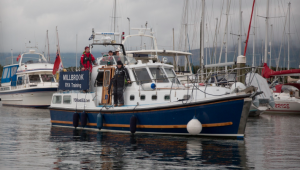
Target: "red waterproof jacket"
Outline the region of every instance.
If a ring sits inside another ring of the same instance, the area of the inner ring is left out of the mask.
[[[94,56],[90,53],[83,53],[83,55],[81,57],[80,64],[83,69],[84,67],[84,70],[90,70],[91,73],[92,71],[92,63],[96,64],[95,63],[95,59]]]

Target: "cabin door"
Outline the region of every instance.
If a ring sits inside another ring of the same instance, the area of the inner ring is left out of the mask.
[[[111,68],[103,68],[104,73],[103,78],[103,86],[102,97],[101,104],[106,104],[111,105],[112,101],[110,100],[112,99],[111,94],[112,94],[111,91],[113,90],[113,86],[112,85],[111,90],[109,93],[108,90],[109,86],[114,73],[114,69],[113,67]]]

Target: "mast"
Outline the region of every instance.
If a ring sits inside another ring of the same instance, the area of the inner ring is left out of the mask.
[[[288,71],[290,68],[290,7],[291,3],[289,1],[288,6],[288,12],[289,16],[288,25]]]
[[[265,50],[264,63],[267,63],[268,47],[268,25],[269,11],[269,0],[267,0],[267,4],[266,17],[266,25],[265,40]]]
[[[227,5],[226,20],[226,39],[225,54],[225,63],[227,63],[227,59],[228,47],[228,20],[230,5],[229,0],[227,0]],[[225,67],[225,72],[227,72],[227,64]]]
[[[272,59],[271,55],[272,51],[271,49],[272,45],[272,41],[273,37],[272,39],[273,35],[273,26],[271,23],[271,36],[270,40],[271,38],[270,42],[269,46],[270,44],[270,53],[269,51],[270,57],[270,64],[269,66],[271,69]]]
[[[116,0],[114,2],[114,34],[116,31],[115,32],[116,21]],[[115,34],[114,36],[114,41],[115,39]]]
[[[175,39],[174,34],[174,27],[173,29],[173,51],[175,51],[175,40],[174,37]]]
[[[76,33],[76,72],[77,70],[77,60],[78,62],[77,57],[77,45],[78,35]]]
[[[190,0],[186,0],[186,4],[185,13],[186,17],[185,30],[185,52],[189,52],[187,50],[187,36],[188,22],[188,9],[187,11],[188,7],[188,1]],[[184,71],[186,71],[187,63],[187,56],[186,54],[185,59]]]
[[[204,56],[204,32],[205,16],[205,0],[202,0],[202,16],[200,24],[201,22],[201,34],[200,32],[201,38],[201,50],[200,61],[201,81],[201,82],[205,81],[202,79],[204,78],[203,75],[204,71],[203,73]]]
[[[238,55],[242,55],[241,49],[242,41],[242,10],[241,12],[242,1],[240,0],[239,3],[239,36],[238,51]]]
[[[48,51],[48,55],[47,53],[48,57],[48,62],[50,62],[50,56],[49,47],[49,43],[48,30],[47,31],[47,41]]]
[[[252,67],[256,66],[255,65],[255,48],[256,34],[256,4],[254,4],[254,12],[255,10],[254,14],[255,13],[254,17],[253,21],[254,19],[253,25],[254,23],[253,30],[253,35],[254,33],[253,38],[253,54],[252,63]],[[254,71],[254,68],[253,69]]]
[[[12,65],[13,63],[13,49],[11,49],[11,53]]]

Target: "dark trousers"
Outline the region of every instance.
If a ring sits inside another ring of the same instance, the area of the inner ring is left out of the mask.
[[[124,104],[123,89],[124,88],[114,88],[114,104]]]

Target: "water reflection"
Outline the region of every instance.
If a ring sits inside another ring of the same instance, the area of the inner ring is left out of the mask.
[[[89,168],[117,169],[126,168],[140,169],[144,168],[148,169],[151,167],[156,169],[165,168],[169,169],[178,168],[201,168],[199,167],[237,168],[246,167],[246,158],[244,141],[232,140],[220,140],[197,138],[178,137],[155,135],[136,135],[116,133],[102,132],[79,130],[75,130],[67,128],[51,127],[51,132],[49,140],[54,143],[57,151],[55,155],[58,159],[55,163],[57,168],[65,167],[72,164],[72,167]]]
[[[113,133],[103,133],[96,131],[75,130],[68,128],[51,127],[49,110],[45,109],[38,109],[7,107],[1,107],[0,103],[0,169],[82,169],[281,169],[299,169],[300,165],[300,154],[299,150],[300,132],[300,115],[273,114],[264,114],[258,118],[249,118],[247,123],[245,140],[241,141],[237,140],[232,140],[201,138],[193,138],[178,136],[146,135],[139,135],[133,136],[129,134]]]

